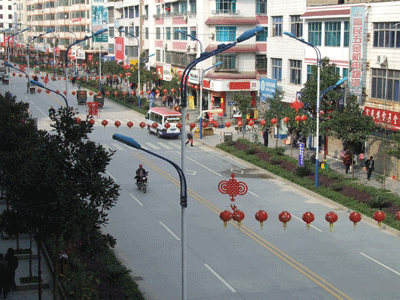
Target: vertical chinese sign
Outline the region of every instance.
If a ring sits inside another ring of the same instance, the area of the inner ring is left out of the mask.
[[[351,32],[350,47],[350,70],[349,74],[350,80],[348,81],[349,85],[349,92],[354,95],[358,96],[362,95],[362,66],[363,44],[364,40],[363,35],[364,22],[365,8],[364,6],[360,7],[351,7],[351,24],[350,28]]]
[[[92,31],[95,32],[104,28],[105,28],[103,25],[103,21],[105,21],[105,24],[108,24],[108,9],[104,4],[105,0],[93,0],[92,9]],[[97,42],[108,42],[108,32],[96,36],[94,41]]]
[[[124,61],[124,37],[116,37],[115,40],[115,59],[117,62],[122,61]]]

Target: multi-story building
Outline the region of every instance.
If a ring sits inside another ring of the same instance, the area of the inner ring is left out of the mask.
[[[21,30],[23,26],[26,26],[26,0],[10,0],[6,1],[2,1],[0,5],[0,31],[4,31],[4,33],[1,37],[1,42],[3,42],[7,36],[14,34],[17,30]],[[15,37],[13,41],[20,43],[26,38],[26,34],[22,34]],[[13,30],[6,30],[11,29]]]

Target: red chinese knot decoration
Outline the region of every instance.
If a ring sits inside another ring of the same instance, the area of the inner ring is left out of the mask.
[[[277,122],[277,119],[276,118],[272,118],[274,119],[271,119],[271,122],[274,126]]]
[[[357,223],[361,221],[362,218],[360,213],[356,212],[352,212],[349,216],[349,219],[353,222],[354,226],[354,231],[356,228]]]
[[[332,212],[328,212],[325,216],[326,221],[329,222],[330,230],[330,232],[333,226],[333,222],[334,223],[338,220],[338,216],[335,212],[331,211]]]
[[[263,210],[259,210],[255,215],[255,219],[260,222],[261,230],[263,227],[263,222],[265,222],[268,218],[268,213]]]
[[[302,217],[303,221],[307,224],[306,225],[307,230],[309,230],[310,226],[310,223],[314,221],[315,218],[313,213],[312,213],[308,211],[309,212],[304,213]]]
[[[242,121],[238,121],[237,124],[240,128],[241,127],[243,126],[243,122]]]
[[[238,195],[243,195],[247,193],[248,189],[247,185],[243,182],[238,182],[235,178],[234,180],[235,175],[233,173],[231,176],[232,178],[228,181],[222,180],[224,181],[219,182],[218,186],[218,190],[223,194],[227,194],[232,197],[230,198],[231,202],[235,201],[234,197]]]
[[[283,224],[284,230],[285,230],[287,226],[287,221],[288,223],[291,219],[291,214],[289,212],[285,211],[284,211],[280,214],[279,215],[279,219]]]

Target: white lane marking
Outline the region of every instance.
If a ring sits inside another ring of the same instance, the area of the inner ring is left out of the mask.
[[[102,143],[101,146],[102,144],[103,148],[108,149],[106,150],[111,149],[113,149],[106,144]]]
[[[181,145],[179,144],[174,143],[176,142],[168,142],[169,144],[175,148],[180,149],[181,149]]]
[[[194,162],[208,170],[217,175],[220,177],[224,177],[223,176],[219,174],[205,166],[197,162],[189,157],[186,158]]]
[[[39,108],[36,106],[35,107],[46,117],[47,117],[45,113]]]
[[[116,148],[118,149],[116,150],[126,150],[126,149],[119,145],[120,144],[114,143],[110,143]]]
[[[258,195],[250,191],[248,191],[249,193],[257,197],[260,197]]]
[[[399,276],[400,276],[400,273],[387,266],[380,262],[365,254],[361,252],[360,253],[360,254],[376,263],[389,270]]]
[[[160,148],[151,143],[147,143],[149,142],[145,143],[152,148],[158,150],[160,150]]]
[[[310,224],[310,228],[311,227],[320,232],[324,232],[322,230]],[[305,223],[302,219],[296,216],[295,217],[292,213],[292,217],[293,217],[298,220],[302,222],[303,223]]]
[[[172,236],[179,241],[180,241],[180,238],[173,233],[162,221],[159,221],[159,222]]]
[[[116,178],[111,175],[108,171],[104,172],[111,177],[115,182],[117,182]]]
[[[163,148],[170,150],[171,149],[173,149],[164,143],[160,142],[156,143],[162,147],[165,147]]]
[[[128,194],[135,200],[142,206],[144,205],[134,196],[130,193]]]
[[[114,117],[111,113],[110,116],[114,119],[116,119],[115,116]]]
[[[233,292],[235,293],[237,291],[229,284],[217,273],[207,264],[204,264],[205,267],[216,277],[229,289]]]

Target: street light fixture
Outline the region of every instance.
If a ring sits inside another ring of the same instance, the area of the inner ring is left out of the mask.
[[[7,59],[9,62],[9,43],[12,37],[13,37],[19,34],[28,30],[30,30],[30,27],[27,28],[21,31],[17,32],[12,35],[9,36],[7,42]],[[5,31],[7,31],[6,29]]]
[[[289,32],[284,32],[284,34],[307,45],[311,47],[315,50],[317,57],[317,98],[316,100],[317,104],[316,111],[317,109],[316,130],[316,136],[317,140],[316,151],[316,155],[315,176],[315,186],[318,187],[318,180],[319,158],[319,133],[320,111],[320,71],[322,66],[321,63],[321,54],[319,49],[314,45],[313,44],[302,39],[297,38],[293,33]]]
[[[62,97],[64,100],[66,104],[67,109],[69,109],[68,101],[67,100],[65,96],[60,93],[51,89],[39,82],[38,81],[30,80],[30,84],[31,83],[35,85],[50,91],[55,93]]]

